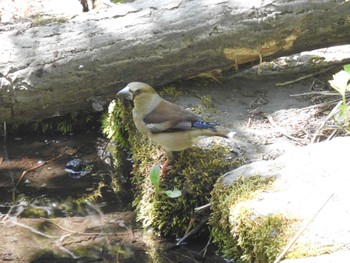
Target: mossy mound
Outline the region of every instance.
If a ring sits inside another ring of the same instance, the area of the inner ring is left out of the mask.
[[[266,263],[273,262],[278,255],[283,249],[287,242],[291,232],[290,228],[291,220],[280,214],[258,215],[252,210],[245,206],[244,202],[252,198],[258,193],[267,189],[275,179],[273,178],[265,178],[255,176],[247,178],[241,177],[237,179],[233,185],[224,185],[220,179],[217,183],[212,193],[212,216],[209,223],[212,227],[212,234],[214,242],[218,245],[220,251],[227,257],[234,260],[234,262],[243,262]]]
[[[142,188],[136,194],[135,203],[139,217],[145,227],[151,227],[160,231],[163,235],[170,236],[182,236],[186,231],[193,216],[194,208],[206,204],[210,202],[210,193],[218,177],[229,168],[230,162],[225,160],[225,154],[227,154],[227,149],[217,146],[211,149],[203,150],[199,148],[192,148],[180,153],[177,159],[171,168],[162,179],[161,186],[164,189],[170,189],[177,188],[182,191],[182,195],[177,198],[170,198],[166,195],[162,194],[156,194],[148,178],[140,173],[133,177],[134,182],[138,181],[137,184],[142,184]]]
[[[166,160],[164,151],[139,134],[134,126],[131,114],[131,107],[119,101],[115,101],[111,105],[110,111],[104,122],[105,132],[111,138],[122,148],[128,145],[131,150],[133,163],[131,183],[134,194],[134,200],[133,204],[136,210],[139,220],[145,228],[152,228],[160,232],[163,236],[180,237],[185,233],[193,216],[194,208],[209,203],[211,198],[210,194],[217,179],[235,165],[235,161],[228,158],[229,150],[225,147],[217,145],[206,149],[202,149],[195,147],[189,149],[182,152],[178,153],[171,168],[161,180],[160,188],[170,190],[177,188],[181,190],[182,194],[179,198],[171,198],[164,194],[156,193],[154,188],[149,179],[149,172],[153,164],[162,164]]]

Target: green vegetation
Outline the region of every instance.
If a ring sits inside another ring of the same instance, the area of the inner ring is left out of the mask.
[[[32,126],[33,130],[39,132],[44,133],[44,134],[52,131],[56,131],[62,134],[69,134],[73,129],[73,124],[70,119],[64,119],[60,120],[54,119],[50,119],[48,120],[39,122],[35,122]]]
[[[225,256],[232,259],[236,262],[245,262],[254,263],[258,262],[265,263],[273,262],[276,257],[283,249],[289,236],[289,230],[290,220],[279,214],[272,214],[264,216],[254,214],[253,210],[244,207],[244,201],[251,199],[260,191],[265,191],[274,180],[274,178],[263,178],[257,176],[248,178],[238,178],[233,185],[224,185],[221,180],[218,181],[212,193],[212,216],[209,223],[212,227],[212,232],[213,239]]]
[[[341,128],[342,129],[348,134],[350,133],[349,112],[350,107],[348,105],[346,99],[346,92],[350,91],[350,82],[349,84],[350,76],[350,64],[344,66],[344,70],[342,70],[334,75],[333,76],[333,80],[329,81],[330,85],[338,92],[339,92],[342,98],[342,102],[338,105],[339,111],[339,118],[345,116],[344,124],[340,124]]]
[[[68,134],[75,131],[81,130],[86,128],[91,129],[92,126],[95,125],[100,116],[98,113],[87,112],[76,112],[78,113],[73,113],[62,116],[52,118],[34,122],[26,123],[19,124],[15,122],[7,125],[7,129],[8,133],[21,133],[23,130],[26,133],[46,134],[55,133],[64,134]]]
[[[143,185],[136,194],[134,204],[138,213],[138,219],[142,222],[144,227],[151,227],[159,231],[166,236],[173,236],[178,237],[184,234],[192,218],[194,209],[196,207],[209,203],[210,199],[210,193],[217,178],[227,171],[232,164],[224,158],[229,151],[221,146],[217,146],[212,149],[204,150],[197,148],[188,149],[179,154],[171,169],[163,177],[161,183],[162,187],[166,189],[172,189],[174,188],[181,189],[182,195],[175,199],[171,199],[166,195],[157,195],[154,190],[149,184],[149,180],[140,181],[141,175],[133,178],[134,183],[137,181]]]
[[[183,92],[176,87],[174,86],[170,86],[166,87],[162,90],[160,92],[160,96],[168,96],[173,98],[177,98],[183,95]]]
[[[130,148],[130,145],[128,141],[128,134],[124,120],[125,118],[123,109],[124,107],[121,101],[114,100],[110,104],[108,108],[108,112],[102,117],[102,131],[106,136],[109,139],[113,142],[117,142],[119,147],[126,148]],[[130,106],[128,110],[131,110]]]
[[[295,258],[301,258],[319,256],[319,255],[328,254],[334,253],[334,252],[343,250],[345,248],[340,245],[336,247],[333,245],[323,245],[315,243],[304,243],[300,245],[298,245],[298,243],[294,244],[293,246],[286,256],[286,258],[290,259]]]
[[[191,111],[192,111],[196,114],[200,116],[206,121],[208,121],[208,119],[205,115],[206,111],[205,107],[204,107],[201,105],[197,105],[193,107],[192,106]]]
[[[260,191],[266,191],[273,182],[275,178],[262,178],[257,176],[249,178],[240,178],[232,185],[223,185],[220,176],[238,164],[226,158],[229,153],[229,149],[218,145],[208,149],[202,149],[194,147],[176,154],[175,160],[164,176],[160,178],[160,168],[158,164],[165,162],[166,158],[163,149],[151,143],[148,139],[141,136],[134,126],[131,114],[131,105],[118,100],[112,103],[108,114],[104,120],[104,132],[115,141],[117,147],[126,146],[130,148],[132,153],[133,167],[131,173],[131,184],[134,195],[133,205],[137,214],[137,219],[144,228],[150,228],[168,237],[180,237],[184,235],[191,223],[196,224],[199,220],[194,215],[194,208],[212,202],[212,214],[210,220],[211,232],[214,241],[225,256],[239,262],[261,262],[265,263],[272,262],[282,250],[290,237],[292,221],[280,214],[256,215],[254,211],[244,206],[244,202],[256,196]],[[179,194],[174,198],[168,196],[163,189],[172,189]],[[205,97],[206,107],[211,105],[210,97]],[[118,164],[123,165],[122,160]]]
[[[211,109],[215,108],[215,105],[211,96],[209,95],[205,95],[201,96],[201,99],[202,103],[206,108]]]
[[[194,208],[209,203],[210,199],[210,193],[217,179],[224,173],[237,164],[233,161],[226,158],[229,153],[229,149],[218,145],[208,149],[202,149],[194,147],[178,153],[170,168],[160,180],[153,178],[153,185],[149,177],[150,172],[153,165],[159,163],[163,163],[166,159],[164,151],[159,147],[151,143],[148,139],[141,136],[134,126],[131,114],[131,109],[130,104],[124,104],[118,100],[112,103],[109,113],[104,119],[104,131],[117,145],[129,145],[132,153],[133,167],[131,174],[131,183],[134,194],[133,206],[135,207],[138,219],[145,228],[152,228],[165,236],[179,237],[185,233],[193,215]],[[176,198],[171,198],[165,194],[157,194],[157,189],[180,189],[182,194]]]
[[[63,17],[59,17],[51,16],[51,17],[47,15],[38,14],[34,16],[33,19],[32,27],[42,26],[52,24],[62,24],[66,22],[67,22],[67,18]]]
[[[182,194],[180,190],[176,188],[173,189],[175,190],[162,190],[160,187],[161,174],[160,173],[160,167],[157,165],[153,165],[149,174],[149,176],[150,180],[154,187],[156,195],[157,194],[165,194],[169,197],[172,198],[176,198],[180,196]]]

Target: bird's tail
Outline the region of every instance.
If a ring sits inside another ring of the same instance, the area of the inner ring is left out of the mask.
[[[230,139],[232,139],[235,134],[235,132],[230,131],[226,129],[216,128],[218,129],[200,129],[192,130],[192,135],[195,137],[207,137],[218,136]]]
[[[227,129],[223,129],[217,128],[217,123],[213,122],[206,122],[202,120],[198,120],[192,123],[192,127],[194,127],[201,130],[200,134],[201,132],[204,136],[204,134],[208,136],[218,136],[226,138],[232,139],[233,137],[236,133],[228,130]],[[206,130],[207,132],[204,131]]]
[[[218,129],[214,132],[216,133],[212,135],[214,136],[218,136],[230,139],[232,139],[236,133],[236,132],[231,131],[226,129]]]

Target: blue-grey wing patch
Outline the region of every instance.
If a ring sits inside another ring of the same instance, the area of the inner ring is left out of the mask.
[[[217,123],[211,122],[206,122],[202,120],[197,120],[192,123],[192,127],[199,129],[209,129],[215,131],[216,131],[216,129]]]

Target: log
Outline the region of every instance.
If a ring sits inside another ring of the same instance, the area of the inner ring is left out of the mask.
[[[170,0],[159,1],[151,0],[138,0],[133,2],[119,4],[109,8],[80,14],[70,18],[55,17],[42,21],[33,20],[14,24],[1,24],[0,75],[0,122],[23,123],[62,115],[81,110],[99,109],[114,97],[116,92],[128,82],[137,80],[146,82],[156,86],[216,69],[221,70],[237,69],[242,64],[259,62],[260,58],[264,60],[301,51],[347,43],[350,38],[349,2],[328,0],[320,1],[299,0],[253,1],[224,1],[220,0],[206,1]]]

